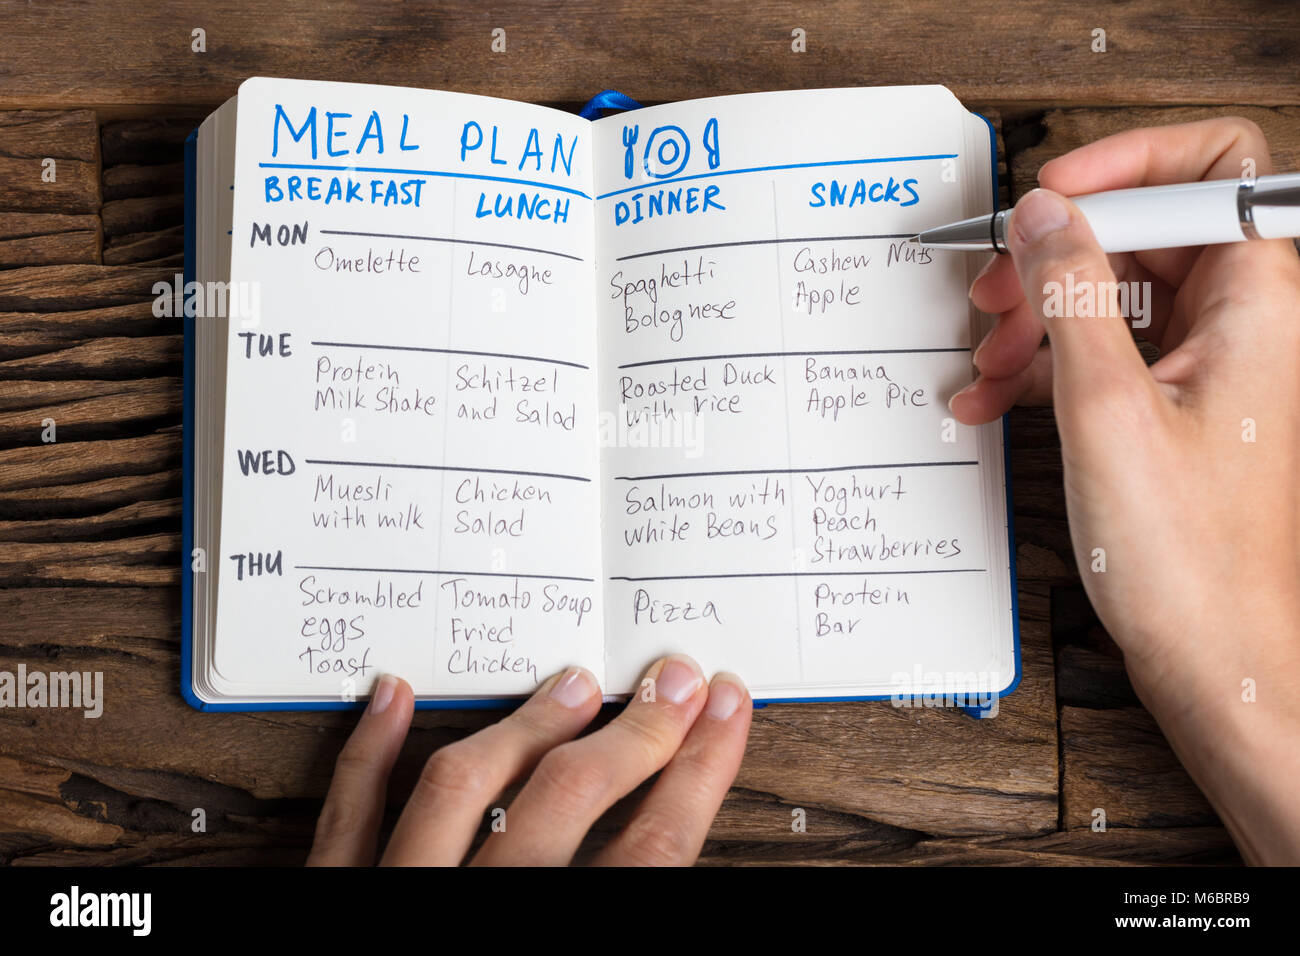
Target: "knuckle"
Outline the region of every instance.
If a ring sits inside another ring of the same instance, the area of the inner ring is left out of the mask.
[[[611,771],[605,762],[587,757],[576,748],[566,745],[552,750],[540,762],[534,774],[533,783],[562,810],[567,809],[575,813],[600,802],[612,787]]]
[[[638,709],[627,711],[609,726],[618,728],[630,738],[628,745],[635,748],[635,754],[640,765],[658,769],[677,751],[682,739],[681,732],[660,709]],[[647,774],[652,770],[646,769]]]
[[[1072,276],[1075,283],[1108,281],[1113,282],[1115,277],[1104,258],[1099,263],[1090,248],[1071,242],[1067,247],[1054,250],[1034,264],[1034,275],[1037,285],[1042,292],[1049,282],[1059,282],[1067,276]]]
[[[350,746],[345,746],[337,756],[334,767],[334,776],[354,779],[368,777],[374,775],[376,767],[374,762],[363,749]]]
[[[554,729],[529,707],[521,707],[502,720],[502,725],[517,729],[535,742],[545,744],[552,743],[555,733]]]
[[[1260,126],[1252,120],[1242,116],[1235,115],[1224,118],[1224,123],[1233,129],[1236,143],[1246,147],[1253,147],[1266,146],[1267,142],[1266,136]]]
[[[361,827],[364,821],[364,812],[360,804],[351,798],[340,796],[331,796],[326,802],[318,819],[315,834],[316,842],[321,843],[334,842],[350,834]]]
[[[433,753],[426,762],[418,779],[412,798],[428,804],[444,797],[476,798],[487,799],[491,797],[492,774],[489,767],[469,749],[459,744],[452,744]]]
[[[1122,287],[1106,260],[1091,257],[1086,250],[1076,250],[1068,254],[1054,256],[1036,265],[1032,272],[1032,287],[1037,293],[1034,304],[1044,318],[1107,318],[1120,318],[1124,310],[1123,303],[1129,300],[1129,286]]]
[[[1075,411],[1088,426],[1104,429],[1131,428],[1150,436],[1154,431],[1146,417],[1149,408],[1142,382],[1126,376],[1110,375],[1090,382],[1079,397]]]
[[[689,826],[684,823],[685,816],[650,810],[637,814],[625,829],[620,838],[623,851],[631,861],[638,865],[661,866],[689,863],[693,861],[697,851]]]
[[[707,789],[707,783],[722,772],[722,767],[725,763],[725,755],[716,748],[710,748],[688,740],[672,757],[673,767],[683,780],[690,782],[697,792]]]

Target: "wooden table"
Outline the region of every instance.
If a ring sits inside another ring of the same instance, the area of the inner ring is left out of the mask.
[[[442,3],[161,3],[147,13],[128,0],[92,4],[0,2],[0,668],[104,671],[106,712],[95,722],[69,711],[0,709],[0,860],[13,863],[294,863],[303,860],[334,758],[356,718],[341,714],[196,714],[179,697],[181,328],[151,314],[152,286],[181,268],[182,137],[251,74],[340,79],[461,90],[573,107],[608,85],[648,103],[763,89],[939,82],[1000,123],[1009,197],[1028,189],[1044,159],[1121,128],[1229,113],[1247,114],[1268,132],[1279,168],[1300,168],[1300,12],[1285,3],[1138,0],[1124,5],[886,0],[795,5],[775,2],[507,4],[492,10],[469,0]],[[1225,832],[1131,692],[1118,651],[1092,613],[1072,560],[1064,511],[1059,450],[1051,410],[1016,410],[1010,435],[1025,680],[991,722],[940,711],[895,710],[886,703],[774,705],[756,713],[746,760],[703,851],[706,863],[1238,863]],[[392,788],[394,810],[429,752],[493,719],[486,713],[420,713]],[[626,801],[600,824],[594,842],[627,815]],[[807,833],[792,833],[791,809],[807,810]],[[506,30],[506,53],[491,52],[493,29]],[[806,31],[806,53],[791,51],[793,30]],[[206,52],[191,51],[193,29],[205,30]],[[206,833],[191,832],[194,809],[205,811]],[[57,181],[42,182],[44,159],[55,159]],[[1105,810],[1106,832],[1092,830],[1095,808]],[[1095,29],[1105,30],[1106,52],[1093,51]],[[50,418],[58,441],[41,441]]]

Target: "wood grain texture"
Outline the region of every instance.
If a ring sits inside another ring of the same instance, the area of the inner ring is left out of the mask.
[[[1052,602],[1058,702],[1062,705],[1060,731],[1063,766],[1061,797],[1064,827],[1089,828],[1095,808],[1104,809],[1110,827],[1198,827],[1221,831],[1217,816],[1184,772],[1151,717],[1142,709],[1124,671],[1122,655],[1097,619],[1078,581],[1067,530],[1043,518],[1052,508],[1063,508],[1059,454],[1050,453],[1051,439],[1029,450],[1023,437],[1012,451],[1013,475],[1023,466],[1029,477],[1029,497],[1017,486],[1017,534],[1032,539],[1019,545],[1023,575],[1028,556],[1028,573],[1055,583]],[[1143,126],[1165,126],[1223,116],[1241,116],[1259,125],[1268,139],[1274,169],[1300,169],[1300,107],[1213,106],[1206,107],[1051,110],[1035,122],[1039,139],[1011,157],[1012,192],[1017,197],[1037,185],[1037,172],[1046,160],[1116,132]]]
[[[1034,146],[1017,152],[1011,164],[1013,191],[1016,198],[1036,186],[1038,169],[1049,159],[1101,138],[1129,129],[1140,127],[1165,126],[1227,116],[1239,116],[1257,123],[1268,139],[1274,168],[1279,171],[1300,170],[1300,107],[1290,106],[1269,109],[1236,105],[1206,107],[1051,110],[1042,118],[1043,138]],[[1257,97],[1247,97],[1250,102],[1259,102]]]
[[[0,164],[54,153],[95,172],[66,199],[0,184],[0,665],[103,672],[105,713],[93,722],[69,711],[0,711],[0,861],[21,865],[157,863],[258,864],[302,862],[334,760],[355,719],[348,714],[195,714],[179,697],[180,339],[176,321],[152,315],[152,286],[176,273],[181,249],[179,149],[197,104],[214,105],[252,72],[321,76],[364,62],[365,79],[502,93],[521,99],[574,103],[607,84],[652,101],[754,89],[943,79],[982,113],[1012,115],[1001,173],[1005,202],[1026,189],[1045,158],[1118,129],[1227,112],[1248,114],[1269,133],[1278,164],[1300,165],[1296,108],[1036,109],[1040,105],[1143,102],[1300,103],[1300,80],[1281,64],[1296,50],[1296,34],[1273,7],[1184,3],[1185,21],[1155,3],[1130,4],[1107,12],[1117,25],[1085,23],[1085,14],[1032,2],[1014,11],[977,6],[954,31],[950,6],[830,3],[808,10],[768,2],[680,13],[669,44],[662,29],[673,13],[602,9],[613,44],[561,25],[596,6],[582,3],[507,17],[513,60],[493,60],[485,53],[493,16],[461,5],[368,7],[369,39],[358,40],[345,3],[330,18],[305,16],[276,49],[252,39],[288,24],[298,4],[271,11],[218,4],[203,18],[168,3],[166,26],[115,1],[80,17],[114,16],[108,35],[121,50],[121,74],[49,55],[49,20],[73,15],[59,4],[45,11],[42,69],[33,69],[33,15],[15,5],[0,5],[9,34],[0,43],[10,68],[0,106],[181,104],[101,125],[85,110],[0,115]],[[1025,679],[993,721],[878,704],[773,705],[757,713],[745,762],[704,847],[703,864],[1219,864],[1240,862],[1229,839],[1131,692],[1119,652],[1092,612],[1077,575],[1065,515],[1059,442],[1051,409],[1015,409],[1009,428]],[[420,713],[390,789],[390,826],[427,754],[495,719],[492,711]],[[583,850],[587,855],[631,813],[644,787],[603,818]],[[1000,72],[975,48],[1002,42],[1034,66]],[[683,30],[729,34],[727,58],[680,39]],[[189,19],[210,21],[207,60],[187,55]],[[1115,57],[1083,56],[1092,25],[1107,27]],[[809,29],[810,54],[788,54],[789,23]],[[1091,831],[1093,807],[1107,810],[1107,832]],[[791,831],[792,810],[807,813],[807,832]],[[205,810],[207,833],[191,831],[194,809]],[[58,441],[41,441],[44,420],[56,421]],[[1234,33],[1253,15],[1270,30]]]
[[[100,262],[102,225],[99,217],[86,214],[28,213],[0,212],[0,268],[29,265],[55,265]]]
[[[1152,717],[1140,707],[1104,710],[1064,707],[1061,712],[1062,751],[1064,755],[1063,820],[1066,829],[1091,827],[1096,809],[1103,810],[1108,827],[1151,827],[1202,826],[1218,824],[1216,814],[1178,762]]]
[[[945,82],[962,100],[1045,105],[1248,102],[1276,104],[1300,102],[1300,24],[1289,4],[1254,0],[1146,0],[1095,9],[1048,0],[958,5],[943,0],[836,0],[815,4],[754,0],[718,0],[708,5],[675,0],[650,7],[583,0],[491,9],[470,0],[376,4],[345,0],[323,8],[307,0],[252,5],[231,0],[174,2],[152,7],[122,0],[85,5],[61,1],[30,5],[11,0],[3,4],[7,82],[0,89],[0,108],[186,104],[214,108],[252,75],[289,76],[447,89],[540,102],[581,103],[603,87],[615,87],[646,103],[767,89]],[[207,52],[191,53],[191,31],[205,29]],[[492,29],[506,30],[506,53],[491,52]],[[795,28],[806,33],[806,53],[791,52]],[[1093,52],[1094,29],[1106,30],[1106,53]],[[84,55],[88,39],[112,58]]]
[[[20,110],[0,113],[0,210],[93,214],[100,206],[100,183],[98,121],[94,113],[87,110],[48,112]],[[11,18],[7,12],[2,16],[7,28]]]
[[[111,851],[147,844],[151,860],[200,853],[238,846],[254,857],[270,845],[304,858],[333,759],[356,718],[342,713],[198,714],[179,698],[179,599],[175,587],[37,588],[0,591],[0,670],[18,666],[103,671],[105,710],[89,729],[83,716],[65,711],[0,711],[0,791],[46,798],[22,803],[23,832],[38,831],[47,839],[38,846],[53,860],[82,861],[109,830],[85,827],[86,817],[112,828]],[[1046,590],[1023,593],[1025,682],[996,718],[984,722],[941,710],[897,710],[888,704],[774,705],[757,712],[747,758],[737,783],[741,803],[729,802],[714,827],[713,839],[729,843],[780,844],[790,832],[791,808],[807,810],[810,836],[825,838],[847,818],[879,835],[880,848],[936,835],[1045,834],[1056,829],[1057,750]],[[390,796],[394,817],[424,759],[436,748],[488,723],[493,713],[424,713],[403,752]],[[211,834],[243,834],[234,844],[184,838],[193,808],[204,808]],[[596,832],[597,840],[625,819],[639,794],[614,809]],[[158,834],[160,819],[180,828]]]

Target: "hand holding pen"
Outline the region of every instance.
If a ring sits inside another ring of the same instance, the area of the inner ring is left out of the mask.
[[[979,378],[951,399],[953,415],[968,425],[992,421],[1016,404],[1053,404],[1061,440],[1066,504],[1078,570],[1100,619],[1123,651],[1133,686],[1225,823],[1248,861],[1300,861],[1300,607],[1300,258],[1287,238],[1106,254],[1080,207],[1063,196],[1235,177],[1252,160],[1263,177],[1272,173],[1267,143],[1257,126],[1242,119],[1220,119],[1178,126],[1128,131],[1080,148],[1042,166],[1039,188],[1022,197],[1005,224],[1006,255],[995,256],[970,288],[973,305],[999,319],[973,355]],[[1150,325],[1140,333],[1160,349],[1160,359],[1147,368],[1116,300],[1117,283],[1141,282],[1149,289]],[[1044,308],[1052,292],[1066,283],[1095,291],[1090,310]]]

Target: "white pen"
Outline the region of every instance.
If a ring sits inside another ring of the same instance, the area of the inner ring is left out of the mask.
[[[1247,179],[1231,179],[1117,190],[1070,197],[1086,218],[1104,252],[1112,253],[1237,242],[1245,240],[1300,237],[1300,172]],[[1005,234],[1010,209],[923,231],[910,240],[933,248],[1006,253]]]

